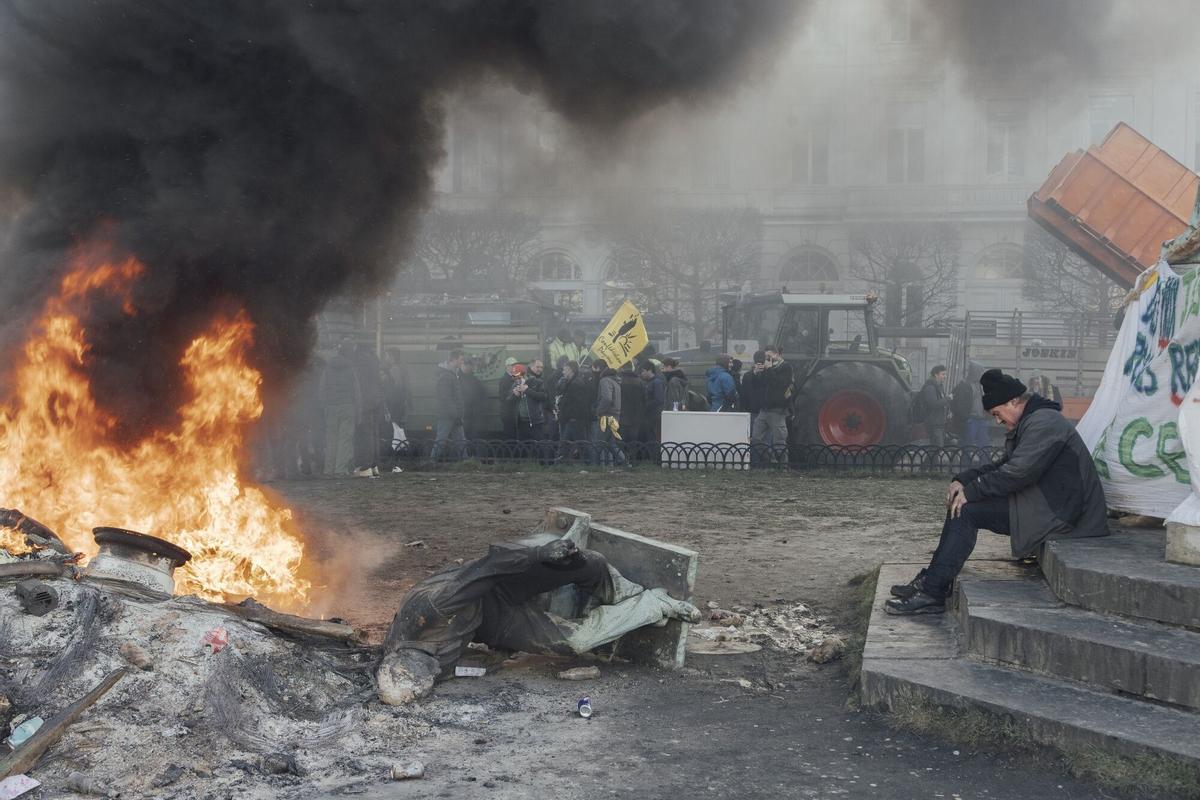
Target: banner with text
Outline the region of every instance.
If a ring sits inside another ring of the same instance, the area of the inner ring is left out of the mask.
[[[1191,388],[1200,364],[1200,272],[1192,271],[1180,276],[1163,261],[1143,276],[1138,297],[1127,306],[1124,320],[1096,395],[1077,429],[1093,454],[1110,508],[1165,518],[1191,494],[1187,461],[1179,426],[1179,407]]]
[[[631,301],[625,300],[611,320],[592,345],[591,350],[597,357],[604,360],[610,368],[618,369],[642,352],[649,343],[649,338],[640,312]]]

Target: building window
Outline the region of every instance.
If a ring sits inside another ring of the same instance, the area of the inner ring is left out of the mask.
[[[794,126],[792,145],[792,167],[791,182],[796,185],[829,185],[829,113],[818,113],[809,120],[796,122]]]
[[[1089,141],[1098,145],[1120,121],[1132,125],[1134,117],[1134,97],[1130,95],[1094,95],[1089,98]]]
[[[547,252],[534,259],[529,271],[529,280],[534,281],[559,281],[578,280],[582,279],[582,272],[579,266],[566,254],[559,252]]]
[[[987,111],[987,149],[986,178],[988,182],[1002,183],[1020,181],[1024,176],[1026,159],[1027,127],[1027,111],[1024,102],[1006,102],[990,102]]]
[[[919,102],[895,102],[889,104],[887,115],[887,184],[923,183],[925,178],[924,106]]]
[[[579,313],[584,310],[583,295],[582,291],[579,290],[551,291],[551,304],[556,307],[571,312]]]
[[[540,186],[546,188],[558,188],[561,182],[563,145],[561,123],[555,115],[544,112],[538,115],[535,136],[536,159]]]
[[[500,155],[498,125],[476,125],[469,123],[460,123],[454,127],[452,140],[453,154],[453,180],[455,192],[497,192],[500,187]]]
[[[694,142],[692,149],[692,175],[693,187],[697,189],[727,189],[730,185],[730,163],[731,155],[727,142],[723,141],[719,135],[711,135]]]
[[[780,275],[781,283],[796,283],[837,282],[839,278],[837,265],[831,257],[822,250],[811,247],[806,247],[788,256],[782,265]]]
[[[976,266],[975,277],[982,281],[998,281],[1019,280],[1023,279],[1023,254],[1021,248],[1015,245],[1007,244],[990,246],[981,255]]]
[[[914,18],[912,5],[912,0],[886,0],[884,38],[885,42],[899,43],[912,41],[918,38],[918,32],[914,26]]]

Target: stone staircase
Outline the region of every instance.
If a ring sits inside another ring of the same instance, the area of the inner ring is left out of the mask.
[[[1130,757],[1160,756],[1200,771],[1200,567],[1167,564],[1163,531],[1122,530],[1107,538],[1049,543],[1040,571],[1003,561],[970,561],[959,580],[950,610],[944,615],[904,618],[887,616],[882,609],[891,584],[907,582],[922,564],[890,564],[882,566],[863,657],[861,695],[864,705],[887,709],[916,700],[951,707],[980,709],[1018,724],[1032,740],[1066,749],[1093,748]]]

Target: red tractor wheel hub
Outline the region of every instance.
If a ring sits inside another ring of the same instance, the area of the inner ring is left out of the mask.
[[[846,446],[865,446],[879,444],[883,439],[887,422],[884,407],[872,396],[862,391],[846,389],[836,392],[821,406],[818,416],[818,432],[825,445]]]

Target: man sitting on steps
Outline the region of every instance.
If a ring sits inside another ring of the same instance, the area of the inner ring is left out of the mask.
[[[981,375],[983,408],[1008,430],[1004,455],[998,462],[963,471],[950,484],[947,497],[947,512],[940,539],[929,566],[907,584],[893,586],[884,611],[897,615],[943,613],[955,579],[975,547],[979,527],[1010,536],[1012,555],[1018,559],[1035,556],[1046,539],[1104,536],[1108,534],[1105,496],[1090,452],[1070,422],[1062,416],[1060,404],[1028,391],[1023,383],[995,368]]]

